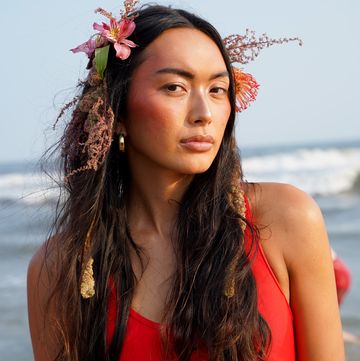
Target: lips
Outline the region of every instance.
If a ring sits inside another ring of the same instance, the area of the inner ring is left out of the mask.
[[[195,136],[194,136],[187,138],[181,140],[181,143],[197,142],[204,143],[209,143],[213,144],[214,143],[214,139],[212,136],[208,135],[197,135]]]
[[[214,143],[214,138],[209,135],[198,135],[187,138],[181,140],[181,145],[188,149],[189,150],[197,152],[205,152],[211,149]]]

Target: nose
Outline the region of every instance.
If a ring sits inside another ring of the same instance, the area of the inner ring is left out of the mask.
[[[194,93],[191,100],[190,115],[190,122],[193,124],[201,125],[205,125],[211,123],[212,119],[212,115],[211,110],[209,105],[209,101],[206,97],[206,95],[201,92],[197,92],[195,95]]]

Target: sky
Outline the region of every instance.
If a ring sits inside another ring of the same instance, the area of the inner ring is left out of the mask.
[[[243,66],[244,70],[252,74],[260,84],[260,91],[257,99],[250,108],[239,115],[237,121],[237,137],[240,147],[332,141],[360,140],[360,67],[360,48],[359,44],[360,26],[360,2],[356,0],[271,0],[252,0],[192,1],[156,1],[189,10],[205,18],[215,26],[223,37],[234,33],[245,34],[246,27],[255,30],[258,36],[265,32],[272,38],[299,36],[305,44],[300,48],[295,42],[264,49],[253,63]],[[0,162],[8,162],[38,159],[47,147],[55,143],[59,134],[51,129],[62,103],[72,99],[78,79],[85,78],[86,54],[73,54],[68,50],[85,41],[93,34],[92,23],[104,19],[93,11],[100,6],[116,14],[123,3],[115,0],[37,1],[13,0],[5,2],[2,6],[0,17],[3,30],[0,64],[1,71],[0,142]]]

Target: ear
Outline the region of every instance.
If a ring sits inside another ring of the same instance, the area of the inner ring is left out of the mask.
[[[124,122],[123,119],[120,119],[120,120],[116,122],[115,126],[115,130],[114,130],[116,134],[120,134],[121,133],[126,136],[127,134],[126,127]]]

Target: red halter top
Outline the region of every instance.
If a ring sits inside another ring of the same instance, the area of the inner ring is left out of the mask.
[[[259,245],[259,249],[252,264],[252,269],[256,283],[258,295],[258,307],[259,311],[268,324],[271,330],[272,340],[267,361],[295,361],[295,354],[293,321],[292,312],[285,296],[282,291],[278,282],[266,258],[261,245]],[[122,353],[119,361],[161,361],[161,345],[159,331],[161,324],[146,318],[131,308],[128,321]],[[109,301],[107,332],[107,341],[109,346],[114,334],[115,326],[115,292],[113,288]],[[204,348],[197,351],[192,354],[191,361],[208,361],[208,351]],[[245,199],[246,203],[246,218],[251,220],[252,216],[247,199]],[[251,239],[251,234],[249,229],[245,229],[245,241]]]

